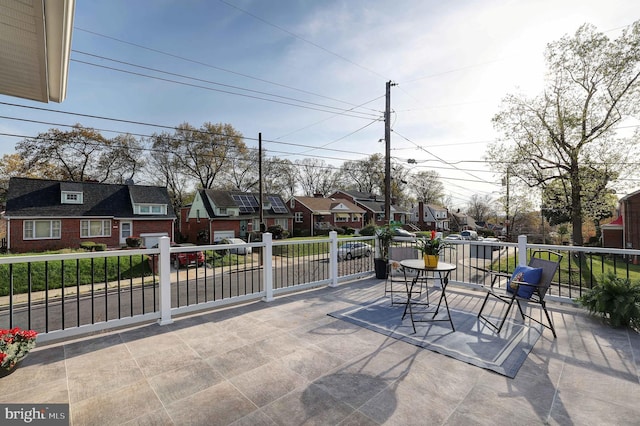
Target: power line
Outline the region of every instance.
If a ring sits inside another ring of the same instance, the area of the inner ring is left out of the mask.
[[[171,72],[132,63],[76,50],[72,50],[72,52],[125,65],[151,71],[182,78],[224,87],[273,97],[302,103],[306,103],[311,105],[338,110],[342,112],[352,112],[365,115],[372,116],[372,114],[353,110],[359,106],[354,106],[348,109],[335,107],[284,96],[256,90],[244,88],[238,86],[230,85],[213,81]],[[369,110],[375,112],[377,117],[382,112],[367,108]],[[91,63],[87,63],[96,66],[111,69],[111,68]],[[168,80],[172,82],[181,83],[173,80]],[[152,76],[146,76],[150,78],[156,78]],[[234,93],[225,91],[224,93]]]
[[[74,125],[67,124],[47,122],[29,119],[18,118],[7,116],[0,116],[1,118],[34,123],[74,128]],[[0,104],[34,109],[65,114],[83,116],[87,118],[86,114],[75,113],[55,110],[38,107],[26,106],[1,102]],[[310,145],[272,140],[263,139],[263,142],[296,147],[316,149],[317,147]],[[155,135],[126,132],[108,129],[91,128],[95,130],[124,134],[129,134],[137,136],[150,138]],[[327,148],[323,148],[324,150],[351,154],[368,155],[367,153],[357,152],[352,150],[348,150]],[[135,124],[161,128],[176,130],[176,127],[164,126],[155,124],[140,122],[134,122]],[[87,116],[91,118],[120,122],[131,123],[131,121],[105,117],[93,116]],[[229,136],[225,134],[219,134],[203,131],[199,129],[190,129],[188,131],[215,136]],[[30,136],[20,135],[5,134],[5,136],[10,136],[26,138],[31,138]],[[257,138],[241,136],[245,140],[257,141]],[[374,124],[375,121],[367,125]],[[296,156],[301,154],[292,154]],[[328,158],[336,159],[337,158],[327,157]],[[346,161],[343,157],[341,160]]]
[[[348,102],[320,94],[264,79],[213,65],[207,63],[182,56],[160,50],[114,37],[103,34],[83,28],[75,26],[74,29],[80,31],[100,37],[104,38],[145,50],[191,63],[214,69],[242,77],[284,88],[306,94],[344,103],[348,105],[354,105]]]
[[[488,183],[490,183],[464,170],[459,168],[453,164],[452,164],[430,152],[421,146],[402,135],[398,133],[398,132],[394,130],[394,133],[401,137],[407,141],[413,144],[419,149],[434,157],[442,162],[442,163],[450,165],[455,169],[463,172],[471,176],[476,179],[480,180],[481,182]]]
[[[221,2],[235,9],[252,17],[289,35],[334,56],[351,64],[386,80],[387,78],[375,71],[361,65],[349,59],[326,48],[302,37],[288,30],[270,22],[262,18],[224,0],[218,0]]]
[[[171,83],[223,93],[271,102],[276,103],[323,112],[332,113],[336,112],[324,109],[301,105],[289,102],[280,101],[247,94],[238,93],[226,90],[218,89],[180,81],[154,76],[108,66],[93,63],[72,58],[71,61],[100,68],[143,77]],[[341,115],[364,119],[368,119],[371,117],[363,117],[351,114],[344,113]],[[324,106],[324,108],[334,108],[336,107]]]

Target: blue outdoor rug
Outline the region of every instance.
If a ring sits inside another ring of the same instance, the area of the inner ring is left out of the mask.
[[[455,331],[453,333],[449,321],[425,322],[415,322],[416,331],[414,335],[409,314],[402,320],[404,305],[391,305],[389,297],[376,300],[328,314],[330,316],[347,321],[371,330],[456,359],[480,367],[493,371],[510,378],[514,378],[541,334],[541,327],[529,326],[518,321],[508,320],[499,335],[486,325],[478,320],[475,313],[450,309]],[[414,319],[432,318],[432,314],[424,314],[414,307]],[[446,318],[446,311],[443,306],[436,318]]]

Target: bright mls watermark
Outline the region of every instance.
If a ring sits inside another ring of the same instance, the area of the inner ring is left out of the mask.
[[[5,425],[17,425],[32,424],[40,426],[56,426],[69,425],[69,404],[0,404],[0,424]]]

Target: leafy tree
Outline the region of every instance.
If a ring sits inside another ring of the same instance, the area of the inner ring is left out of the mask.
[[[142,164],[141,146],[131,135],[124,135],[111,139],[106,139],[96,130],[77,124],[71,130],[65,131],[57,129],[50,129],[45,133],[40,133],[36,138],[29,138],[19,142],[16,146],[16,152],[20,157],[25,167],[32,176],[42,178],[76,181],[94,180],[100,182],[118,183],[133,176]]]
[[[546,52],[547,72],[546,86],[542,94],[533,98],[522,95],[508,95],[504,100],[500,112],[493,118],[494,126],[515,144],[493,144],[487,156],[502,163],[503,172],[507,164],[512,175],[532,187],[538,187],[543,191],[552,184],[567,188],[574,244],[583,244],[582,226],[585,210],[585,194],[589,192],[587,181],[593,177],[592,171],[615,170],[622,175],[627,171],[626,166],[638,142],[637,138],[626,139],[616,133],[616,126],[640,110],[639,92],[640,86],[640,20],[624,30],[618,39],[612,40],[589,24],[581,26],[573,37],[566,36],[548,45]],[[610,188],[614,175],[599,172],[599,188]]]
[[[100,160],[100,156],[108,142],[101,134],[94,130],[77,124],[69,132],[51,128],[47,133],[40,133],[37,137],[25,139],[16,144],[16,151],[22,158],[27,168],[35,170],[39,177],[75,181],[96,180],[102,182],[108,177],[108,170],[105,174],[97,168]]]
[[[380,154],[373,154],[364,160],[345,161],[340,168],[340,177],[343,188],[368,193],[384,193],[385,163],[384,157]]]
[[[439,175],[436,171],[428,170],[421,171],[411,176],[408,184],[410,188],[416,196],[417,201],[421,201],[427,204],[442,204],[444,195],[444,187],[442,183],[439,179]]]

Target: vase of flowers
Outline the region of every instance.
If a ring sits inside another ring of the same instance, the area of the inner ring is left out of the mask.
[[[449,246],[442,238],[436,237],[436,232],[431,230],[430,238],[425,238],[419,242],[419,248],[422,254],[425,263],[425,267],[429,268],[433,268],[437,267],[438,262],[439,258],[441,252],[444,248]]]
[[[36,344],[36,339],[37,333],[33,330],[23,330],[16,327],[11,329],[0,329],[0,377],[11,373],[22,359],[26,357],[30,350],[34,348]]]

